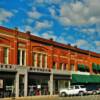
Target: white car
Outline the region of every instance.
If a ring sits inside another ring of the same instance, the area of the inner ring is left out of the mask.
[[[87,92],[85,87],[80,85],[73,85],[75,86],[71,86],[68,88],[60,89],[59,91],[59,95],[64,97],[65,96],[76,95],[80,95],[81,96],[85,94],[87,93],[85,92]]]

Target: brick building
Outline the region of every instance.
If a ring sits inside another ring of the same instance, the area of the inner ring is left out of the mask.
[[[0,89],[1,93],[0,95],[10,95],[11,91],[15,93],[16,97],[20,96],[35,95],[43,95],[50,94],[50,95],[54,94],[58,92],[59,88],[62,88],[70,86],[70,84],[95,84],[100,83],[100,75],[99,77],[100,71],[100,54],[93,52],[85,50],[80,49],[75,46],[67,45],[56,42],[51,39],[47,40],[33,35],[28,31],[24,33],[25,32],[20,32],[17,28],[13,29],[10,29],[0,26]]]

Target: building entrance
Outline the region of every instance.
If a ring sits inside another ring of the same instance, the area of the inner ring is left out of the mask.
[[[11,72],[0,72],[0,98],[6,97],[10,97],[15,95],[15,74],[17,73]]]
[[[19,96],[24,96],[24,75],[19,75]]]
[[[50,77],[47,73],[46,75],[44,74],[39,74],[29,73],[28,78],[28,94],[29,96],[34,95],[48,95],[49,94],[49,90],[48,83]]]

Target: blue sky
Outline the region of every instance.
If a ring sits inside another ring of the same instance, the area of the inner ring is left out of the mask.
[[[18,27],[20,31],[24,31],[22,32],[29,31],[29,29],[32,33],[33,34],[47,39],[52,38],[56,41],[61,43],[68,44],[70,43],[72,46],[77,45],[79,48],[92,51],[95,52],[100,53],[100,5],[99,7],[100,0],[0,0],[0,25],[10,28]]]

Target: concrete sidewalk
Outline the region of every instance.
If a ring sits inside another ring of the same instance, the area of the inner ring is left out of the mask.
[[[60,97],[56,95],[50,96],[51,95],[47,96],[33,96],[25,97],[11,98],[1,98],[0,100],[100,100],[100,95],[95,95],[81,96],[76,96],[64,97]]]
[[[58,95],[52,95],[54,96],[47,95],[43,95],[45,96],[31,96],[23,97],[19,97],[15,98],[17,97],[13,98],[15,97],[5,98],[0,98],[0,100],[51,100],[58,97]]]

